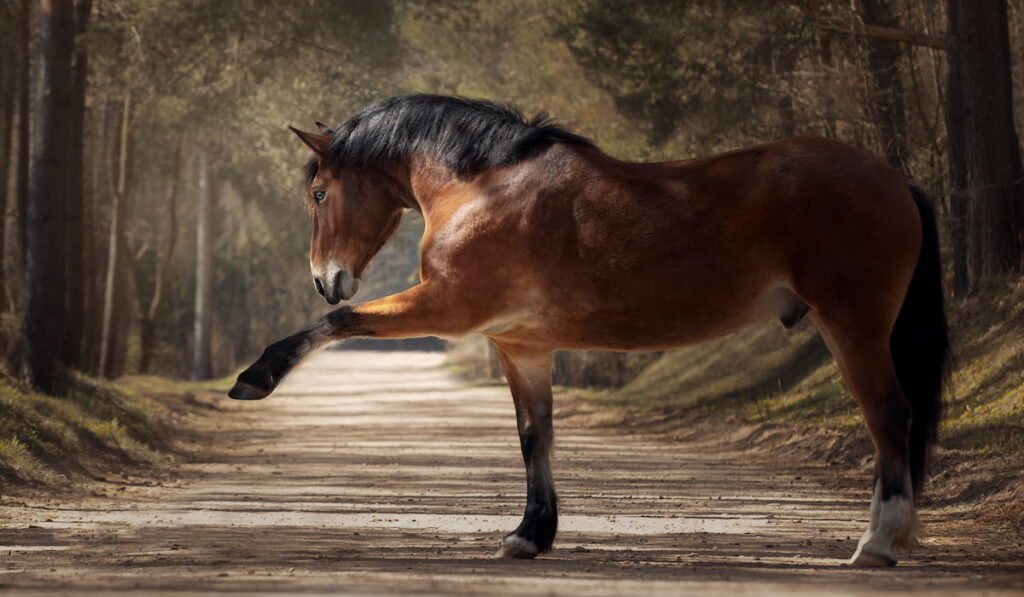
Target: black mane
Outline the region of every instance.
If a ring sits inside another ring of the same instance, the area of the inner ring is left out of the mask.
[[[342,124],[335,133],[326,155],[327,162],[332,166],[351,165],[363,166],[378,162],[397,161],[418,153],[430,155],[439,159],[456,173],[465,173],[488,167],[512,165],[532,156],[556,142],[592,146],[592,141],[554,125],[544,112],[528,120],[514,107],[487,101],[440,95],[412,94],[392,97],[369,105]]]

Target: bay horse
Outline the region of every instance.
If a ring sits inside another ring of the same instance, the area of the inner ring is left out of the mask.
[[[405,208],[418,211],[425,220],[418,285],[388,297],[336,309],[306,329],[267,347],[260,358],[240,375],[229,396],[247,400],[265,398],[301,359],[327,343],[354,336],[382,338],[486,336],[495,346],[513,397],[528,486],[522,523],[500,543],[497,558],[532,558],[550,549],[557,529],[557,504],[549,462],[553,442],[551,370],[554,350],[650,351],[667,349],[718,337],[765,319],[778,318],[788,327],[808,315],[827,343],[874,439],[876,466],[869,525],[849,562],[862,566],[894,566],[897,549],[912,546],[916,527],[914,500],[923,488],[929,447],[935,442],[948,349],[936,223],[928,199],[882,160],[857,148],[822,138],[802,137],[768,143],[703,158],[657,163],[626,163],[604,153],[591,142],[554,124],[543,114],[527,121],[515,108],[483,100],[418,94],[389,98],[370,105],[333,130],[319,123],[319,133],[292,130],[314,152],[307,169],[305,200],[312,222],[310,264],[316,288],[331,305],[352,298],[367,264],[395,232]]]

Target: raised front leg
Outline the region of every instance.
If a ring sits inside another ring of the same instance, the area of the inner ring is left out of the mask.
[[[497,558],[532,558],[550,549],[557,530],[557,500],[551,475],[549,458],[553,442],[551,373],[552,354],[518,354],[509,348],[499,346],[499,358],[511,390],[516,410],[521,448],[526,468],[527,500],[524,517],[517,529],[505,538],[496,554]]]
[[[256,362],[240,374],[234,386],[228,393],[231,398],[245,400],[261,399],[270,395],[284,377],[305,358],[331,342],[354,336],[365,336],[383,338],[397,338],[462,334],[472,326],[472,322],[448,305],[442,292],[439,301],[426,285],[419,285],[403,292],[380,299],[334,310],[306,329],[268,346]]]

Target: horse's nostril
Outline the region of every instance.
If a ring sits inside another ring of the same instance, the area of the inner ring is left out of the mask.
[[[315,284],[316,290],[317,288],[318,293],[324,296],[325,294],[324,286],[319,278],[314,278]]]

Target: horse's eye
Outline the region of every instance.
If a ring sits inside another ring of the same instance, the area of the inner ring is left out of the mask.
[[[318,204],[323,202],[326,197],[326,192],[322,190],[316,190],[313,195],[315,200]]]

